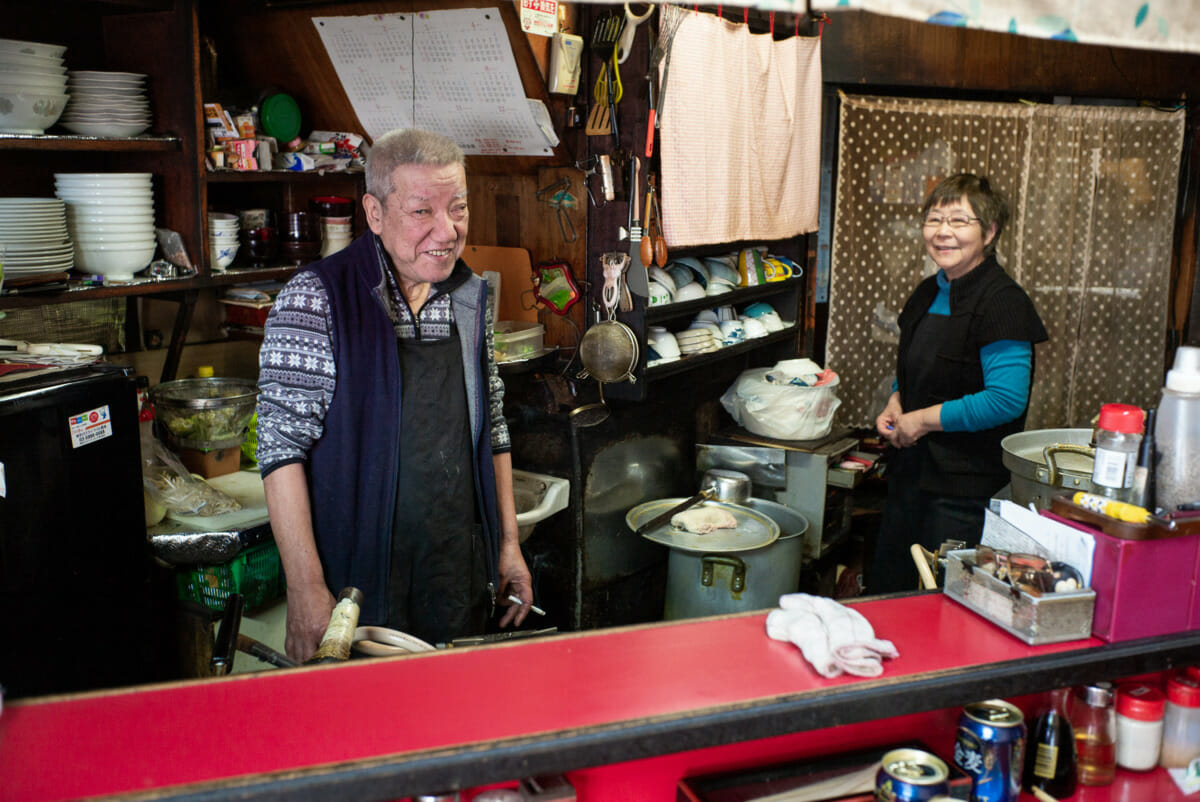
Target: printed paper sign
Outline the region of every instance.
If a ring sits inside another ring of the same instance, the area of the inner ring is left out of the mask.
[[[112,436],[112,423],[109,407],[106,405],[87,412],[71,416],[68,420],[72,444],[74,449]]]
[[[558,4],[557,0],[521,0],[520,14],[521,26],[525,32],[549,37],[558,32],[557,19]]]

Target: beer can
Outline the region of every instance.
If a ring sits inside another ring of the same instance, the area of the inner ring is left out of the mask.
[[[889,751],[883,756],[881,766],[876,777],[875,801],[880,802],[930,802],[936,798],[945,796],[949,791],[949,769],[945,762],[930,753],[915,748],[902,748]]]
[[[960,717],[954,752],[954,763],[972,777],[971,802],[1018,802],[1023,771],[1026,731],[1021,710],[1005,700],[992,699],[966,705]]]

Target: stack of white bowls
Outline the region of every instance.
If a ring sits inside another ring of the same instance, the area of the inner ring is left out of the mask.
[[[236,257],[240,243],[239,235],[240,227],[239,217],[235,214],[210,212],[208,216],[209,246],[210,265],[213,270],[222,271],[228,268],[233,262]]]
[[[0,133],[41,135],[61,117],[68,102],[66,70],[63,64],[66,46],[6,39],[0,39]]]
[[[31,278],[59,273],[72,268],[74,264],[73,246],[70,240],[66,223],[64,202],[56,198],[40,198],[0,197],[0,257],[4,274],[8,279]]]
[[[75,267],[84,272],[104,276],[106,280],[119,281],[127,280],[150,263],[156,250],[153,192],[150,173],[55,173],[56,195],[67,203],[66,216],[69,233],[75,245]]]
[[[60,121],[61,125],[74,133],[105,137],[131,137],[142,133],[150,127],[152,119],[144,85],[146,76],[142,74],[104,71],[71,71],[67,73],[70,99]]]

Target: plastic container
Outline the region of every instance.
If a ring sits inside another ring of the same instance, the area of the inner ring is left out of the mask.
[[[1096,436],[1096,444],[1092,480],[1096,492],[1123,501],[1128,501],[1133,482],[1137,457],[1142,438],[1144,418],[1141,408],[1125,404],[1105,404],[1101,408]]]
[[[1156,687],[1142,683],[1129,683],[1118,686],[1116,696],[1117,745],[1116,760],[1118,766],[1135,771],[1149,771],[1158,765],[1164,726],[1163,720],[1166,701],[1165,695]]]
[[[538,323],[517,321],[500,321],[495,325],[494,340],[495,361],[499,363],[514,362],[535,358],[543,354],[544,325]]]
[[[1181,673],[1172,676],[1167,680],[1163,735],[1160,765],[1166,768],[1185,768],[1192,759],[1200,756],[1200,680]]]
[[[1171,513],[1180,504],[1200,501],[1200,347],[1181,346],[1177,349],[1174,366],[1168,373],[1156,416],[1155,435],[1158,459],[1155,475],[1156,504]]]
[[[1093,786],[1110,785],[1115,778],[1116,764],[1116,717],[1113,705],[1113,690],[1110,683],[1100,682],[1076,689],[1071,715],[1071,721],[1076,741],[1078,777],[1079,784]]]
[[[176,572],[177,593],[180,599],[197,602],[212,610],[223,610],[230,595],[237,592],[245,596],[245,609],[253,609],[282,596],[285,588],[280,558],[275,542],[266,542],[242,551],[227,563],[202,566]]]

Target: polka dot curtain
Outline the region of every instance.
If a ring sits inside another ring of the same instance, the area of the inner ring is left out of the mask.
[[[1156,405],[1163,378],[1174,214],[1185,113],[1130,107],[1007,104],[842,95],[826,365],[840,373],[841,425],[872,427],[890,392],[895,370],[898,313],[919,281],[937,270],[926,254],[917,217],[928,191],[944,177],[963,171],[984,175],[1009,198],[1011,221],[997,242],[997,259],[1030,295],[1051,337],[1036,349],[1036,372],[1027,428],[1087,427],[1104,402]]]

